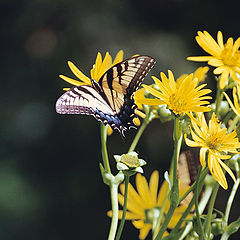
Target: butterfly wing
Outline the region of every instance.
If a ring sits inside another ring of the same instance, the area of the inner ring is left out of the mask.
[[[194,159],[193,154],[189,151],[182,151],[179,157],[178,164],[177,173],[179,181],[182,187],[186,186],[190,187],[196,179],[197,173],[197,164]],[[181,204],[188,205],[192,199],[193,195],[193,192],[190,192],[186,198],[181,202]]]
[[[101,91],[99,91],[102,96],[113,110],[121,121],[123,126],[127,129],[131,127],[135,127],[133,120],[134,116],[135,118],[134,110],[136,106],[133,99],[133,95],[145,77],[151,69],[155,64],[156,62],[154,58],[147,56],[137,56],[123,61],[115,65],[106,72],[100,79],[98,83],[100,85]]]
[[[105,125],[109,124],[113,129],[123,130],[123,127],[121,126],[121,122],[116,115],[109,105],[95,89],[91,86],[86,85],[77,86],[72,88],[66,92],[57,100],[56,105],[56,109],[57,113],[62,114],[80,114],[93,115],[98,121],[102,121]]]

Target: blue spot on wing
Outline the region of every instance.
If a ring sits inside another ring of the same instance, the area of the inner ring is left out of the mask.
[[[97,109],[96,110],[96,115],[99,115],[99,117],[102,121],[106,120],[110,126],[113,124],[117,125],[115,126],[120,126],[122,124],[120,119],[119,119],[117,115],[116,116],[112,115],[105,114],[101,111]]]

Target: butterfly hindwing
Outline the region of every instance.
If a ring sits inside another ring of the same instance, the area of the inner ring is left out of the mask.
[[[155,64],[155,60],[151,57],[147,56],[136,56],[118,63],[105,72],[98,82],[92,79],[92,86],[86,85],[77,86],[72,88],[61,96],[56,103],[56,111],[61,114],[82,114],[93,115],[98,121],[102,121],[106,125],[110,125],[113,129],[117,129],[124,138],[124,131],[135,126],[133,122],[135,115],[134,111],[136,107],[133,99],[133,95],[147,74]]]
[[[93,115],[98,121],[102,121],[105,125],[109,124],[113,129],[122,129],[121,122],[113,111],[99,93],[91,86],[85,85],[77,86],[72,88],[62,95],[57,101],[56,105],[56,109],[57,113],[62,114],[80,114]]]

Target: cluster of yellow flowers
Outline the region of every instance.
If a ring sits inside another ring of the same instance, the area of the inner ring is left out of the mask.
[[[143,87],[135,92],[134,97],[136,104],[140,110],[145,105],[156,107],[164,105],[171,111],[174,116],[182,118],[187,116],[191,119],[190,136],[185,133],[185,142],[189,147],[200,147],[200,162],[203,167],[208,167],[212,175],[224,189],[228,188],[227,183],[223,169],[235,180],[235,176],[224,160],[231,158],[231,154],[239,153],[240,143],[236,131],[228,132],[228,129],[220,122],[218,114],[214,113],[209,103],[211,90],[206,88],[206,84],[200,83],[205,80],[209,67],[199,67],[194,73],[188,75],[184,74],[175,80],[173,73],[169,69],[167,77],[162,71],[159,78],[152,76],[155,83],[150,86],[143,84]],[[224,44],[222,32],[217,32],[217,43],[207,31],[199,31],[196,40],[200,47],[211,56],[206,56],[188,57],[187,60],[202,62],[208,62],[208,65],[215,67],[213,73],[219,76],[217,78],[221,93],[225,96],[235,114],[240,118],[240,53],[239,49],[240,43],[240,37],[234,42],[231,37]],[[131,220],[134,226],[140,230],[139,238],[144,239],[152,228],[153,224],[147,217],[146,213],[152,209],[159,210],[161,207],[168,190],[167,182],[164,182],[158,194],[158,185],[159,179],[157,170],[151,175],[149,186],[145,178],[138,173],[136,177],[136,186],[139,192],[137,193],[131,184],[129,187],[127,211],[126,219]],[[114,61],[107,51],[104,59],[99,52],[95,63],[91,71],[91,78],[98,81],[103,74],[113,65],[123,60],[123,51],[119,51]],[[91,85],[91,80],[78,69],[71,61],[67,63],[74,74],[80,81],[76,80],[60,75],[61,78],[71,84],[78,86],[84,84]],[[173,219],[169,225],[171,230],[187,207],[181,205],[176,209]],[[230,98],[224,91],[233,87],[233,103]],[[123,205],[124,184],[120,187],[122,194],[119,194],[119,202]],[[204,112],[213,112],[210,119],[207,124]],[[169,207],[168,199],[165,203],[164,212],[168,211]],[[186,186],[180,187],[180,195],[185,191]]]

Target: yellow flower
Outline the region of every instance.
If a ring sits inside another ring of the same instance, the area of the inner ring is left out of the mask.
[[[185,137],[186,144],[191,147],[200,147],[200,161],[202,166],[205,167],[206,165],[206,155],[208,152],[207,159],[208,163],[208,167],[211,173],[215,179],[224,189],[228,188],[227,182],[224,174],[222,168],[226,170],[235,182],[235,176],[231,170],[222,160],[228,159],[232,156],[226,154],[229,153],[239,153],[236,148],[240,148],[240,144],[235,131],[227,134],[227,128],[221,128],[221,124],[218,120],[215,114],[213,113],[208,126],[205,118],[203,113],[197,113],[199,123],[199,127],[193,119],[192,122],[193,129],[191,129],[191,133],[193,141]]]
[[[131,220],[133,225],[140,230],[139,239],[145,239],[149,232],[153,228],[153,224],[156,223],[158,217],[162,210],[164,212],[164,216],[168,212],[170,205],[167,194],[169,190],[167,182],[165,180],[161,187],[159,193],[158,192],[159,175],[158,171],[154,171],[151,176],[150,180],[148,185],[146,178],[140,174],[136,174],[136,184],[137,192],[131,184],[129,184],[128,189],[127,209],[126,216],[126,220]],[[173,229],[184,212],[188,205],[180,204],[176,209],[174,213],[168,226],[169,229]],[[124,198],[125,184],[120,184],[121,195],[119,192],[119,203],[123,206],[124,202]],[[180,184],[180,195],[182,196],[188,188],[188,186]],[[161,209],[164,203],[166,198],[166,204],[164,208],[165,209]],[[119,218],[123,217],[122,216],[122,211],[119,212]],[[109,211],[107,215],[111,216],[111,211]],[[188,218],[192,215],[189,213]],[[165,220],[163,216],[162,222]],[[164,236],[168,234],[166,231]]]
[[[232,109],[235,113],[236,115],[240,117],[240,108],[239,104],[240,98],[240,85],[237,85],[237,90],[235,86],[233,89],[233,95],[234,105],[226,93],[224,91],[224,94]]]
[[[207,75],[206,75],[209,70],[209,67],[205,66],[206,67],[201,67],[197,68],[195,72],[193,74],[193,78],[197,78],[198,79],[198,83],[199,83],[205,80]],[[176,80],[177,82],[178,83],[179,83],[185,79],[188,75],[189,74],[183,74]]]
[[[121,49],[117,54],[113,62],[112,58],[108,52],[107,51],[104,58],[102,61],[102,56],[100,52],[98,52],[95,63],[92,68],[90,72],[91,73],[91,79],[87,76],[83,73],[70,61],[68,61],[68,65],[71,70],[73,73],[79,80],[77,80],[67,77],[63,75],[59,75],[60,78],[71,84],[76,86],[83,85],[91,85],[91,80],[92,79],[96,80],[94,81],[99,81],[99,80],[104,73],[114,65],[122,61],[123,59],[123,52]],[[67,90],[69,89],[65,89],[63,90]]]
[[[138,103],[149,105],[164,105],[166,104],[169,109],[177,115],[187,114],[191,117],[190,112],[203,112],[210,111],[210,108],[202,105],[209,104],[206,100],[212,98],[209,96],[205,96],[212,91],[209,89],[201,89],[207,85],[203,84],[197,87],[198,81],[197,77],[193,79],[193,74],[189,75],[180,82],[182,83],[176,83],[173,74],[169,69],[168,73],[169,77],[168,79],[165,74],[161,72],[160,74],[162,81],[155,77],[152,77],[156,84],[159,90],[155,88],[143,84],[143,87],[151,93],[155,98],[150,99],[143,96],[138,96]]]
[[[203,62],[207,61],[209,65],[216,67],[213,74],[220,74],[220,88],[223,89],[228,81],[229,75],[230,75],[232,79],[236,82],[240,83],[240,79],[236,73],[240,74],[240,53],[239,49],[240,43],[240,36],[234,43],[233,38],[229,38],[225,44],[223,42],[223,36],[221,31],[218,31],[217,36],[217,42],[213,39],[211,35],[206,31],[198,31],[198,36],[196,36],[196,40],[201,48],[212,56],[207,56],[189,57],[186,59],[193,61]]]

